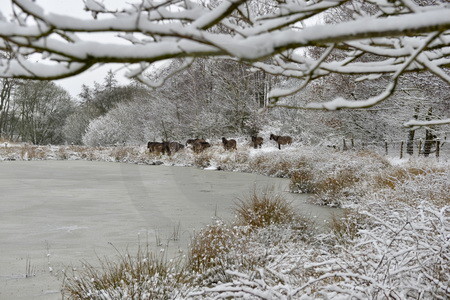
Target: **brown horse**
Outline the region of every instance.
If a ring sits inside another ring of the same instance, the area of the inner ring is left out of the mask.
[[[171,153],[169,145],[171,143],[165,142],[160,143],[158,142],[148,142],[147,147],[148,148],[150,153],[162,154],[166,154],[171,155]]]
[[[252,144],[255,149],[260,148],[262,147],[263,141],[264,139],[261,137],[255,136],[251,136]]]
[[[148,142],[147,147],[149,149],[149,153],[155,153],[159,154],[163,152],[163,144],[158,142]]]
[[[272,134],[270,136],[270,140],[273,140],[278,143],[278,147],[281,151],[281,145],[292,144],[292,137],[288,136],[279,136]]]
[[[197,141],[192,144],[193,150],[196,154],[200,153],[207,148],[211,146],[209,143],[203,140],[204,141]]]
[[[207,142],[203,139],[196,138],[198,139],[189,139],[187,140],[185,145],[188,146],[188,145],[192,145],[196,142]]]
[[[175,153],[183,149],[184,149],[184,145],[181,144],[176,142],[170,142],[168,146],[169,146],[169,149],[171,153]]]
[[[232,139],[228,140],[224,137],[222,137],[222,142],[225,150],[237,150],[237,144],[236,140]]]

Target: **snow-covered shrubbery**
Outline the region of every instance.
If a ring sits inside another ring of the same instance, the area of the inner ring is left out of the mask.
[[[109,145],[113,145],[122,142],[126,136],[126,133],[122,129],[122,125],[111,118],[107,116],[103,116],[96,119],[91,122],[90,123],[85,134],[82,139],[84,144],[90,146]]]
[[[406,181],[400,185],[379,190],[377,194],[366,194],[364,203],[351,212],[335,220],[341,226],[333,225],[333,230],[327,234],[305,234],[311,230],[285,224],[275,224],[251,229],[249,225],[235,226],[219,221],[203,230],[193,242],[197,256],[192,282],[180,291],[181,298],[206,299],[396,299],[446,299],[449,293],[450,267],[450,211],[448,196],[446,204],[440,205],[430,202],[433,197],[423,200],[415,196],[409,202],[397,201],[395,196],[402,195],[405,189],[419,189],[426,194],[437,188],[448,195],[449,182],[444,181],[449,171],[435,174],[427,172],[410,182]],[[389,200],[389,196],[394,196],[393,200]]]
[[[271,228],[271,233],[267,236],[268,227],[253,234],[251,251],[256,255],[269,256],[264,265],[252,270],[232,269],[226,270],[228,280],[206,287],[200,287],[190,295],[197,297],[221,299],[234,298],[265,299],[446,299],[450,293],[450,225],[449,170],[437,173],[426,172],[410,181],[405,181],[393,188],[386,187],[375,194],[365,194],[363,204],[357,207],[357,212],[343,217],[338,231],[335,223],[332,234],[311,236],[307,241],[291,239],[292,229],[286,235],[285,228]],[[273,238],[282,233],[290,238],[278,243],[270,244],[260,238],[263,236]]]

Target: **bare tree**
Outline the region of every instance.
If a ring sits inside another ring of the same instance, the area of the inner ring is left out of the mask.
[[[68,116],[72,112],[74,104],[69,94],[62,88],[50,81],[37,81],[25,80],[17,87],[16,96],[13,100],[17,106],[16,115],[18,122],[17,136],[23,141],[31,142],[35,144],[56,143],[61,143],[63,140],[62,128]]]
[[[272,106],[291,107],[279,99],[297,92],[316,79],[334,74],[342,74],[346,76],[359,76],[358,80],[370,80],[383,75],[389,79],[381,92],[373,96],[354,99],[339,97],[330,101],[309,103],[296,107],[307,109],[334,110],[345,108],[366,108],[377,104],[388,98],[397,88],[400,75],[406,72],[428,71],[449,83],[450,47],[450,7],[446,1],[426,1],[404,0],[395,1],[373,0],[362,1],[337,0],[299,1],[295,0],[277,1],[235,0],[223,1],[216,5],[204,5],[189,1],[175,0],[162,2],[149,0],[129,5],[121,10],[111,10],[94,0],[85,2],[86,8],[93,16],[92,21],[48,13],[32,0],[12,0],[15,14],[11,22],[0,16],[0,49],[14,53],[10,59],[0,60],[0,73],[2,77],[53,79],[62,78],[81,73],[98,63],[125,63],[129,69],[128,76],[143,81],[150,85],[157,85],[146,78],[145,72],[154,67],[154,63],[169,58],[180,58],[184,60],[179,69],[187,68],[197,57],[226,57],[237,60],[273,75],[300,79],[301,83],[292,89],[274,89],[269,92]],[[312,25],[326,13],[342,6],[351,11],[352,20],[345,19],[332,24]],[[118,38],[126,40],[128,44],[119,43],[107,44],[100,41],[85,40],[81,33],[116,33]],[[405,125],[412,126],[450,123],[450,117],[440,120],[411,120]],[[318,58],[305,57],[303,49],[312,46],[324,49]],[[255,13],[256,2],[271,6],[271,9],[262,9]],[[345,56],[332,56],[337,51]],[[36,53],[40,58],[36,63]]]

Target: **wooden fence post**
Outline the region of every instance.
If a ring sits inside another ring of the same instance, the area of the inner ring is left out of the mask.
[[[440,142],[438,139],[436,142],[436,157],[439,158],[440,154]]]
[[[422,152],[421,153],[422,145],[422,140],[419,140],[419,144],[418,155],[420,156]]]
[[[385,154],[387,157],[388,153],[388,144],[386,140],[385,142]]]
[[[400,151],[400,159],[404,158],[403,157],[403,151],[404,141],[401,142]]]
[[[351,147],[353,150],[354,146],[354,140],[352,137],[351,142]]]
[[[349,150],[348,149],[346,143],[345,137],[343,140],[343,151]]]

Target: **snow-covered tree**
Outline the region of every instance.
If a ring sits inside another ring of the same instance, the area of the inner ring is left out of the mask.
[[[81,73],[99,63],[127,63],[129,77],[154,85],[145,77],[145,72],[152,69],[156,62],[170,58],[184,59],[179,69],[187,68],[197,57],[228,57],[273,75],[300,79],[301,83],[292,90],[274,89],[268,94],[272,99],[272,105],[285,105],[279,99],[296,92],[316,79],[334,74],[349,76],[359,75],[360,79],[373,79],[383,75],[388,79],[382,91],[375,96],[351,98],[337,97],[329,101],[304,104],[301,108],[334,110],[344,108],[361,108],[373,106],[388,98],[398,87],[400,76],[406,72],[429,71],[449,84],[450,46],[450,7],[445,0],[429,1],[402,0],[394,1],[376,0],[351,2],[351,20],[344,19],[331,24],[316,24],[325,13],[348,4],[349,0],[285,1],[229,0],[210,5],[187,1],[175,0],[163,2],[148,0],[130,4],[119,10],[110,10],[104,5],[93,0],[84,2],[86,10],[92,13],[93,19],[89,20],[49,13],[32,0],[11,0],[15,12],[11,21],[7,19],[5,9],[0,9],[0,49],[14,54],[8,59],[0,60],[0,76],[4,77],[52,79],[62,78]],[[107,43],[86,37],[90,33],[113,33],[122,41]],[[447,115],[443,120],[410,120],[408,126],[450,123]],[[316,47],[324,49],[318,58],[305,57],[303,50],[307,47]],[[260,3],[271,8],[254,12],[255,3]],[[337,50],[345,56],[332,56]]]
[[[113,145],[117,143],[121,143],[125,138],[125,134],[122,129],[122,124],[117,122],[113,119],[106,116],[102,116],[90,122],[86,133],[82,139],[84,144],[91,146]]]

